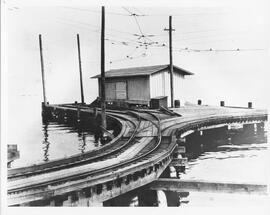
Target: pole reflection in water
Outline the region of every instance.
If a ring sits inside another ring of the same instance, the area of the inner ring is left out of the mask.
[[[94,135],[92,131],[93,128],[82,123],[75,124],[67,123],[61,123],[50,121],[43,121],[41,132],[41,136],[42,140],[37,141],[42,143],[40,148],[39,146],[40,153],[34,154],[29,158],[24,158],[29,163],[21,162],[21,164],[19,160],[16,167],[24,166],[38,163],[43,162],[47,162],[56,159],[63,158],[77,154],[86,152],[100,146],[100,143],[94,143]]]
[[[83,132],[78,131],[79,146],[79,151],[82,153],[84,153],[86,148],[86,134]]]
[[[45,162],[49,161],[49,150],[50,142],[48,140],[48,123],[44,123],[43,125],[44,139],[42,143],[44,145],[43,148],[44,152],[44,156],[43,161]]]

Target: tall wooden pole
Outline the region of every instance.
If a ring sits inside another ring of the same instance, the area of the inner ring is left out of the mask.
[[[105,38],[105,8],[106,7],[102,6],[101,32],[101,80],[100,84],[101,88],[101,126],[106,129],[106,112],[105,95],[105,46],[104,42]]]
[[[83,87],[82,72],[81,60],[80,45],[80,41],[79,34],[77,34],[77,40],[78,52],[79,68],[80,76],[80,80],[81,96],[81,101],[83,105],[84,103],[84,94]]]
[[[169,16],[169,29],[164,29],[165,31],[169,31],[169,53],[170,69],[170,83],[171,99],[171,107],[174,107],[174,81],[173,64],[172,47],[172,31],[175,31],[175,29],[172,29],[172,16]]]
[[[169,16],[169,47],[170,63],[170,78],[171,94],[171,107],[174,107],[174,82],[173,65],[172,48],[172,16]]]
[[[43,93],[44,104],[46,107],[47,103],[46,92],[45,86],[45,82],[44,67],[43,55],[42,44],[42,38],[40,33],[39,36],[39,44],[40,52],[41,68],[42,79]]]

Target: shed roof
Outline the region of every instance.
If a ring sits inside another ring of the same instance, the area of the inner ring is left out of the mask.
[[[168,68],[169,68],[169,65],[167,64],[165,65],[157,65],[153,66],[137,67],[128,68],[116,69],[110,70],[105,73],[106,78],[109,77],[123,77],[142,76],[148,76],[155,73],[159,72]],[[182,75],[192,75],[194,74],[181,68],[176,66],[172,66],[174,67],[174,72],[178,73]],[[100,74],[98,75],[91,77],[93,78],[100,78]]]

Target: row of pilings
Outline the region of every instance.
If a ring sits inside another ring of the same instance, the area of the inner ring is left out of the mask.
[[[237,145],[257,143],[263,143],[267,142],[267,138],[264,126],[264,122],[259,122],[257,123],[243,124],[239,124],[225,125],[220,127],[209,129],[199,130],[201,129],[195,130],[189,135],[182,139],[180,135],[176,135],[177,139],[178,146],[182,146],[185,147],[185,153],[181,153],[182,156],[188,158],[188,160],[197,158],[199,156],[203,153],[206,152],[214,151],[218,150],[218,147],[224,145]]]
[[[227,125],[210,129],[200,130],[196,130],[184,138],[176,134],[176,141],[180,150],[176,150],[174,156],[176,160],[185,159],[190,160],[195,159],[203,153],[209,151],[213,151],[217,150],[218,146],[239,144],[264,143],[268,141],[264,127],[264,122],[258,122],[258,123]],[[149,189],[149,186],[144,186],[109,200],[103,202],[103,206],[175,206],[179,206],[186,203],[186,199],[189,195],[189,192],[180,192],[164,190],[153,190]],[[178,165],[174,166],[173,161],[172,164],[167,167],[161,176],[161,178],[181,178],[181,174],[185,174],[185,165]]]
[[[96,141],[103,136],[103,132],[101,128],[102,121],[101,117],[101,113],[95,108],[88,108],[89,111],[83,111],[86,109],[81,107],[76,101],[71,108],[58,108],[49,104],[45,105],[42,102],[42,116],[43,124],[47,124],[50,122],[55,122],[59,123],[66,124],[82,129],[86,129],[91,131],[95,136]],[[113,136],[117,136],[121,129],[121,125],[115,120],[111,118],[107,118],[107,130],[113,130]],[[103,142],[107,143],[109,141],[104,139]]]

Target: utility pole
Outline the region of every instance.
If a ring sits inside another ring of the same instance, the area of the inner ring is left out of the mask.
[[[170,68],[170,80],[171,96],[171,107],[174,107],[174,79],[173,75],[174,77],[173,70],[173,64],[172,47],[172,31],[175,31],[175,29],[172,29],[172,16],[169,16],[169,29],[164,29],[165,31],[169,31],[169,52]]]
[[[80,80],[81,96],[81,100],[82,104],[86,104],[84,102],[84,96],[83,87],[82,72],[81,60],[80,45],[80,41],[79,34],[77,34],[77,40],[78,52],[79,68],[80,76]]]
[[[41,68],[42,80],[43,92],[44,106],[48,105],[47,104],[46,92],[45,87],[45,83],[44,68],[43,54],[42,47],[42,41],[41,34],[39,34],[39,44],[40,52]]]
[[[105,37],[105,8],[106,7],[102,6],[101,32],[101,80],[100,84],[101,88],[101,126],[106,129],[107,128],[106,123],[106,112],[105,95],[105,43],[104,45]]]

